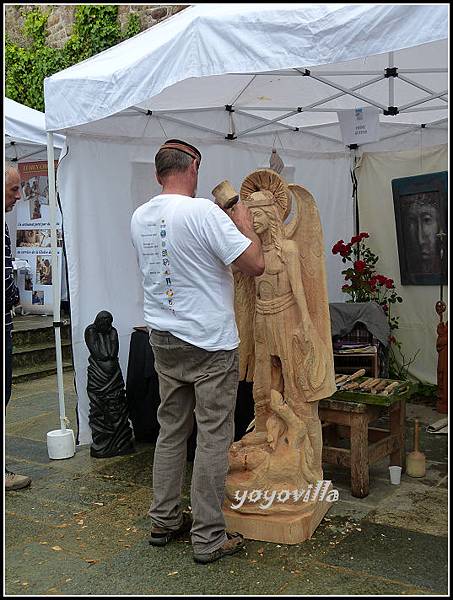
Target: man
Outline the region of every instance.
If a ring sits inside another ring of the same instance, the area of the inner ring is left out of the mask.
[[[161,546],[188,528],[181,509],[180,498],[186,460],[187,440],[192,432],[194,413],[197,421],[197,444],[191,487],[191,500],[193,519],[191,534],[195,562],[206,564],[240,550],[244,545],[242,535],[226,533],[222,508],[226,475],[228,468],[228,450],[234,438],[234,413],[238,383],[238,335],[234,316],[232,264],[247,275],[258,276],[264,271],[264,260],[260,240],[254,231],[250,211],[240,202],[229,215],[208,199],[195,197],[201,154],[194,146],[179,140],[168,140],[158,151],[155,158],[156,176],[163,192],[137,209],[132,217],[131,232],[143,278],[145,321],[149,329],[159,381],[161,402],[158,411],[160,431],[155,450],[153,472],[154,499],[148,515],[152,517],[151,544]]]
[[[5,221],[5,336],[5,410],[11,396],[12,376],[12,332],[13,328],[12,315],[12,308],[19,303],[19,293],[14,281],[11,248],[8,226]],[[13,210],[15,204],[21,197],[20,178],[18,170],[12,164],[7,163],[5,169],[5,212],[9,212]],[[27,487],[31,482],[31,478],[27,476],[18,475],[5,468],[5,491],[18,490]]]

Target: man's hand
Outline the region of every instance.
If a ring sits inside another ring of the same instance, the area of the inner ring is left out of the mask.
[[[251,233],[254,233],[253,222],[253,217],[249,208],[243,203],[240,201],[230,209],[226,211],[227,213],[233,221],[240,232],[247,236]]]

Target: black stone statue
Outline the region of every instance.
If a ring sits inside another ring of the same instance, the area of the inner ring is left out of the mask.
[[[87,383],[87,390],[90,401],[89,423],[92,431],[92,442],[90,451],[91,457],[104,458],[135,452],[132,441],[132,430],[129,423],[124,381],[118,359],[119,344],[117,331],[112,325],[114,317],[107,311],[102,311],[97,314],[94,323],[85,328],[85,341],[90,352]]]

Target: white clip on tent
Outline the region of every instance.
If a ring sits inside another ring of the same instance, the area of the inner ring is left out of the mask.
[[[5,150],[5,159],[18,163],[48,160],[49,189],[55,189],[55,172],[51,167],[54,163],[54,156],[59,156],[65,142],[64,136],[58,134],[50,136],[46,131],[44,113],[18,103],[8,98],[4,98]],[[56,351],[57,383],[61,429],[49,433],[60,437],[60,431],[67,436],[65,412],[61,339],[59,326],[60,322],[60,278],[58,272],[56,227],[56,199],[55,194],[50,194],[49,201],[51,229],[52,259],[52,267],[54,275],[52,288],[53,296],[53,315]],[[9,226],[11,232],[15,239],[16,225],[11,216]],[[51,141],[49,146],[49,136]]]
[[[186,139],[200,148],[202,155],[198,194],[207,197],[218,182],[228,178],[237,189],[249,171],[268,165],[271,149],[276,147],[287,168],[287,178],[307,187],[317,200],[325,235],[330,301],[342,301],[340,266],[329,250],[338,238],[348,239],[353,230],[354,212],[350,168],[356,154],[419,150],[422,131],[424,156],[428,148],[447,148],[447,64],[448,5],[437,5],[211,4],[192,6],[119,45],[45,80],[46,124],[48,131],[66,133],[69,153],[58,169],[58,184],[65,220],[65,239],[68,261],[73,350],[77,382],[80,444],[91,442],[88,420],[89,402],[86,392],[87,350],[84,343],[84,330],[102,308],[111,311],[120,339],[120,363],[125,373],[131,328],[143,324],[143,292],[129,231],[130,218],[135,208],[159,191],[153,175],[153,157],[162,141],[171,137]],[[352,151],[343,143],[337,113],[359,107],[373,107],[379,114],[380,141]],[[395,251],[390,262],[393,267],[399,263]],[[372,234],[380,224],[370,223]]]

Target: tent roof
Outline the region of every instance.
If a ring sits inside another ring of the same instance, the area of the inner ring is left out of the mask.
[[[334,143],[341,145],[337,111],[359,107],[375,107],[385,131],[390,127],[398,134],[423,123],[447,129],[448,5],[298,4],[208,4],[192,6],[128,40],[45,80],[46,124],[48,130],[67,131],[73,128],[80,132],[109,136],[142,137],[162,136],[161,121],[192,127],[214,137],[243,137],[274,132],[284,133],[296,129],[315,132]],[[131,125],[127,115],[145,117]],[[384,114],[390,107],[397,107],[397,114]],[[123,122],[111,116],[120,114]]]
[[[9,145],[34,146],[47,146],[47,134],[45,126],[45,114],[16,102],[8,98],[4,98],[4,122],[5,144]],[[62,149],[64,142],[64,137],[60,135],[54,135],[54,147]]]

